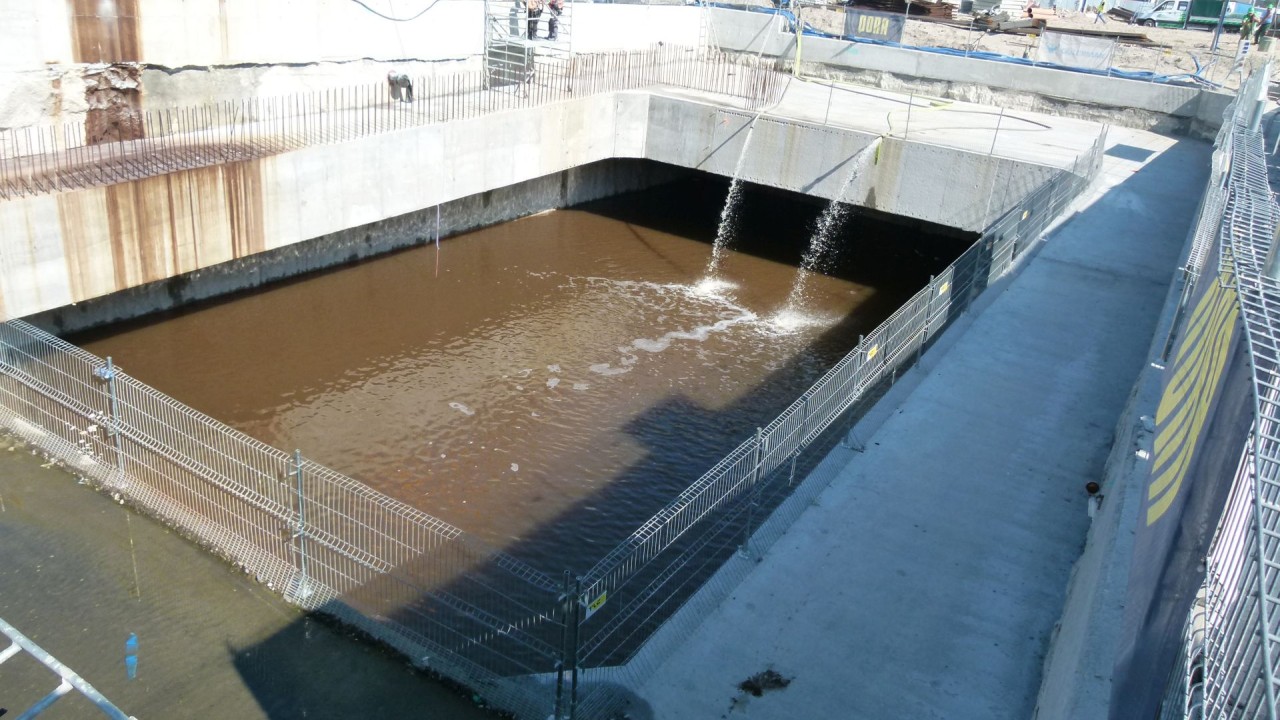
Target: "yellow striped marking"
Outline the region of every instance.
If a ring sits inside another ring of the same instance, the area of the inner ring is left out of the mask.
[[[1162,518],[1177,498],[1192,462],[1198,439],[1203,431],[1219,384],[1231,353],[1231,343],[1239,313],[1236,291],[1215,279],[1205,279],[1212,283],[1195,307],[1184,332],[1174,360],[1173,371],[1157,410],[1152,476],[1147,493],[1146,525],[1150,526]]]

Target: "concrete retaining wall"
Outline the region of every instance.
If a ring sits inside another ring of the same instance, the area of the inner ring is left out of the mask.
[[[800,122],[761,117],[749,133],[752,114],[672,98],[655,97],[650,100],[645,158],[731,177],[737,172],[746,181],[832,200],[839,194],[844,201],[893,214],[978,232],[1057,171],[1049,167],[923,143],[884,139],[879,149],[858,159],[859,168],[855,176],[854,157],[877,140],[877,135]],[[741,156],[749,134],[751,138],[745,157]]]
[[[417,213],[448,203],[444,232],[455,232],[658,182],[666,175],[649,169],[574,170],[606,160],[636,158],[733,177],[742,160],[741,176],[749,181],[830,199],[849,183],[844,199],[885,212],[976,231],[1057,170],[1047,167],[931,145],[890,140],[857,160],[866,169],[850,184],[854,156],[877,140],[873,135],[775,119],[757,120],[749,152],[742,154],[753,115],[696,102],[629,91],[374,136],[339,144],[315,146],[276,156],[176,173],[111,186],[0,202],[0,318],[21,317],[135,288],[144,288],[129,307],[157,309],[418,242],[427,237]],[[314,237],[324,239],[316,248],[297,248]],[[199,288],[187,288],[194,272],[203,278]],[[93,318],[109,319],[110,312],[94,311]],[[633,181],[615,176],[634,171]]]
[[[805,36],[800,55],[805,74],[820,77],[832,77],[866,86],[1097,121],[1157,131],[1205,136],[1215,134],[1232,96],[1191,87],[1181,87],[1001,62],[979,60],[931,52]],[[710,11],[713,38],[725,50],[795,59],[797,42],[783,18],[770,14],[716,8]]]
[[[139,285],[102,297],[29,316],[26,320],[59,335],[149,314],[400,249],[429,243],[436,233],[436,209],[432,207],[221,263],[164,280]],[[680,169],[639,160],[617,159],[597,162],[443,203],[439,210],[441,237],[457,234],[550,209],[566,207],[671,181],[683,174]]]
[[[258,160],[179,172],[129,183],[0,202],[0,227],[6,228],[0,247],[0,318],[17,317],[143,285],[279,248],[609,159],[643,157],[647,94],[628,93],[598,96],[521,112],[496,113],[464,122],[454,122],[374,136],[342,144],[317,146]]]

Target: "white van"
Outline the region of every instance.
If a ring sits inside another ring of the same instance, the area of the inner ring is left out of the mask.
[[[1181,26],[1190,8],[1190,0],[1164,0],[1148,11],[1137,13],[1134,18],[1135,23],[1153,28],[1158,25],[1174,25]]]

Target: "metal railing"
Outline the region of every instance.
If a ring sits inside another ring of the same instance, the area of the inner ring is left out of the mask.
[[[59,682],[55,688],[24,711],[18,717],[25,720],[35,718],[73,690],[82,696],[103,715],[112,720],[137,720],[122,711],[79,675],[4,620],[0,618],[0,633],[11,641],[8,647],[0,651],[0,665],[24,651],[59,678]]]
[[[345,142],[372,135],[552,103],[595,94],[657,86],[669,86],[708,91],[743,99],[749,108],[762,107],[780,96],[783,79],[773,68],[773,61],[668,45],[643,51],[576,55],[539,55],[518,78],[506,78],[493,68],[414,78],[414,102],[394,102],[387,82],[141,113],[131,125],[139,137],[111,142],[93,142],[84,120],[0,130],[0,199],[122,183],[174,172],[260,158],[309,146]]]
[[[1186,266],[1188,286],[1199,280],[1225,282],[1236,289],[1251,359],[1254,416],[1251,433],[1243,446],[1227,503],[1207,553],[1205,582],[1185,624],[1182,646],[1163,700],[1161,718],[1277,718],[1276,696],[1280,693],[1280,529],[1280,283],[1263,273],[1280,215],[1269,179],[1263,137],[1257,126],[1258,100],[1270,73],[1254,71],[1231,106],[1218,140],[1202,210],[1194,231],[1194,246],[1207,241],[1220,243],[1221,262],[1214,268],[1202,268],[1205,247],[1194,247]]]
[[[940,332],[969,308],[992,281],[1004,275],[1098,171],[1106,141],[1104,131],[1086,153],[1014,204],[954,263],[931,281],[780,415],[724,458],[580,578],[539,569],[481,543],[457,528],[295,454],[272,448],[193,410],[122,373],[111,364],[19,320],[0,325],[0,423],[63,461],[69,469],[181,529],[302,607],[334,614],[404,652],[412,660],[474,688],[492,704],[523,717],[604,717],[650,674],[670,644],[648,641],[713,576],[712,592],[735,585],[752,563],[737,556],[758,557],[803,510],[829,478],[810,471],[844,435],[851,408],[872,401],[928,348]],[[716,79],[708,70],[706,78],[687,81],[698,87],[768,86],[750,75]],[[633,81],[613,72],[592,75],[603,87],[627,86]],[[695,609],[681,613],[672,627],[696,623],[702,615]]]

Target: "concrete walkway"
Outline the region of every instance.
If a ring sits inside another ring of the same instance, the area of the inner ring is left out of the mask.
[[[721,603],[640,689],[642,711],[664,720],[726,718],[793,720],[800,718],[1008,718],[1032,718],[1046,650],[1089,526],[1084,484],[1100,477],[1118,417],[1141,368],[1207,174],[1209,144],[1113,127],[1101,177],[1016,276],[986,293],[982,307],[954,326],[863,423],[864,454],[838,449],[817,472],[834,473],[834,481],[725,602]],[[743,680],[768,668],[792,680],[789,686],[754,698],[738,688]],[[1104,717],[1104,706],[1078,709],[1083,717]],[[1108,678],[1110,664],[1093,671]]]

